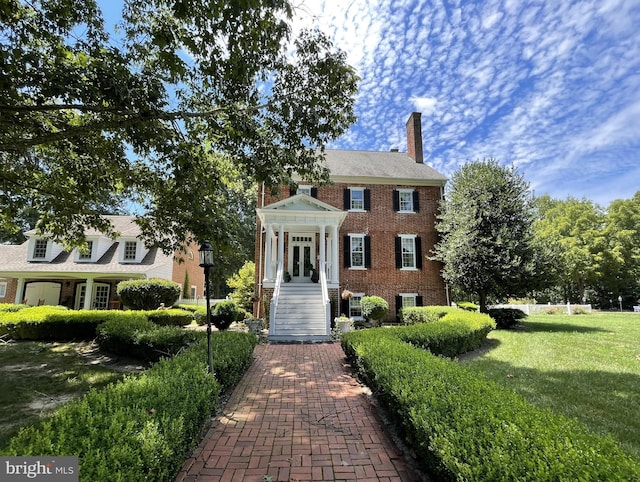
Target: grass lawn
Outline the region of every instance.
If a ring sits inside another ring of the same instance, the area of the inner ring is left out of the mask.
[[[0,450],[6,446],[10,438],[23,426],[35,423],[50,413],[61,404],[86,393],[93,387],[102,387],[123,377],[126,372],[135,372],[144,369],[137,362],[115,359],[101,353],[92,342],[65,343],[21,342],[0,343]]]
[[[577,419],[596,433],[612,435],[630,455],[640,459],[640,313],[593,313],[586,315],[531,315],[515,330],[497,330],[489,334],[485,347],[470,355],[461,357],[461,362],[481,370],[491,379],[518,392],[534,404]]]

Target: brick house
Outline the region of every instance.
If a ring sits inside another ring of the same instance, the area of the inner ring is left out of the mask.
[[[111,221],[119,237],[113,240],[95,230],[89,230],[85,233],[90,252],[85,254],[75,250],[68,252],[54,242],[38,235],[34,230],[25,233],[27,239],[22,245],[0,245],[0,303],[14,303],[62,305],[72,309],[105,309],[122,307],[115,290],[121,280],[152,278],[159,278],[171,280],[183,286],[185,276],[189,273],[190,298],[201,297],[204,289],[203,269],[199,267],[197,246],[189,246],[185,253],[176,253],[176,257],[165,255],[157,248],[147,249],[140,238],[140,230],[131,216],[104,216]],[[182,256],[182,262],[177,261],[178,256]]]
[[[426,259],[437,240],[435,221],[446,178],[423,162],[420,113],[413,113],[407,122],[408,153],[334,150],[326,150],[326,165],[330,172],[331,184],[319,187],[297,180],[296,189],[282,189],[279,195],[273,196],[261,186],[258,193],[256,244],[256,282],[258,298],[256,315],[270,319],[270,338],[276,340],[319,340],[328,338],[333,317],[343,314],[357,319],[362,317],[359,302],[364,295],[379,295],[389,303],[388,321],[396,319],[398,310],[404,306],[447,304],[448,298],[439,263]],[[318,273],[318,283],[311,282],[314,272]],[[350,298],[342,299],[346,290],[353,294]]]

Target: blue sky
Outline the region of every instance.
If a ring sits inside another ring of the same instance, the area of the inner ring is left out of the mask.
[[[607,207],[611,200],[631,197],[640,187],[640,0],[531,1],[487,0],[470,1],[326,0],[319,2],[308,0],[305,8],[316,17],[315,21],[345,50],[362,79],[356,107],[358,121],[336,147],[352,149],[385,150],[395,147],[406,150],[405,122],[411,111],[422,111],[425,161],[448,177],[463,163],[492,156],[505,164],[515,164],[538,195],[547,193],[556,198],[586,197]]]
[[[450,1],[410,0],[305,0],[297,9],[296,27],[318,25],[342,48],[362,79],[356,105],[357,123],[331,148],[371,150],[406,149],[405,122],[412,111],[422,112],[425,162],[448,176],[466,162],[488,157],[495,157],[503,164],[515,164],[538,196],[545,193],[557,198],[586,197],[606,207],[612,200],[631,198],[640,188],[640,0],[529,1],[505,0]]]

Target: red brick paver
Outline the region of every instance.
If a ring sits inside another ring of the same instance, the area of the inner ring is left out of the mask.
[[[339,344],[270,344],[256,346],[254,362],[233,392],[222,414],[217,417],[203,440],[184,465],[175,481],[213,481],[246,482],[360,481],[411,482],[420,480],[407,465],[403,456],[385,432],[375,410],[366,396],[366,390],[352,377]]]

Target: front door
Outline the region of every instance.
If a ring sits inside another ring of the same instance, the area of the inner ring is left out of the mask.
[[[289,251],[289,272],[292,277],[292,281],[305,282],[311,280],[311,266],[315,267],[315,236],[312,234],[293,234],[290,236]]]

